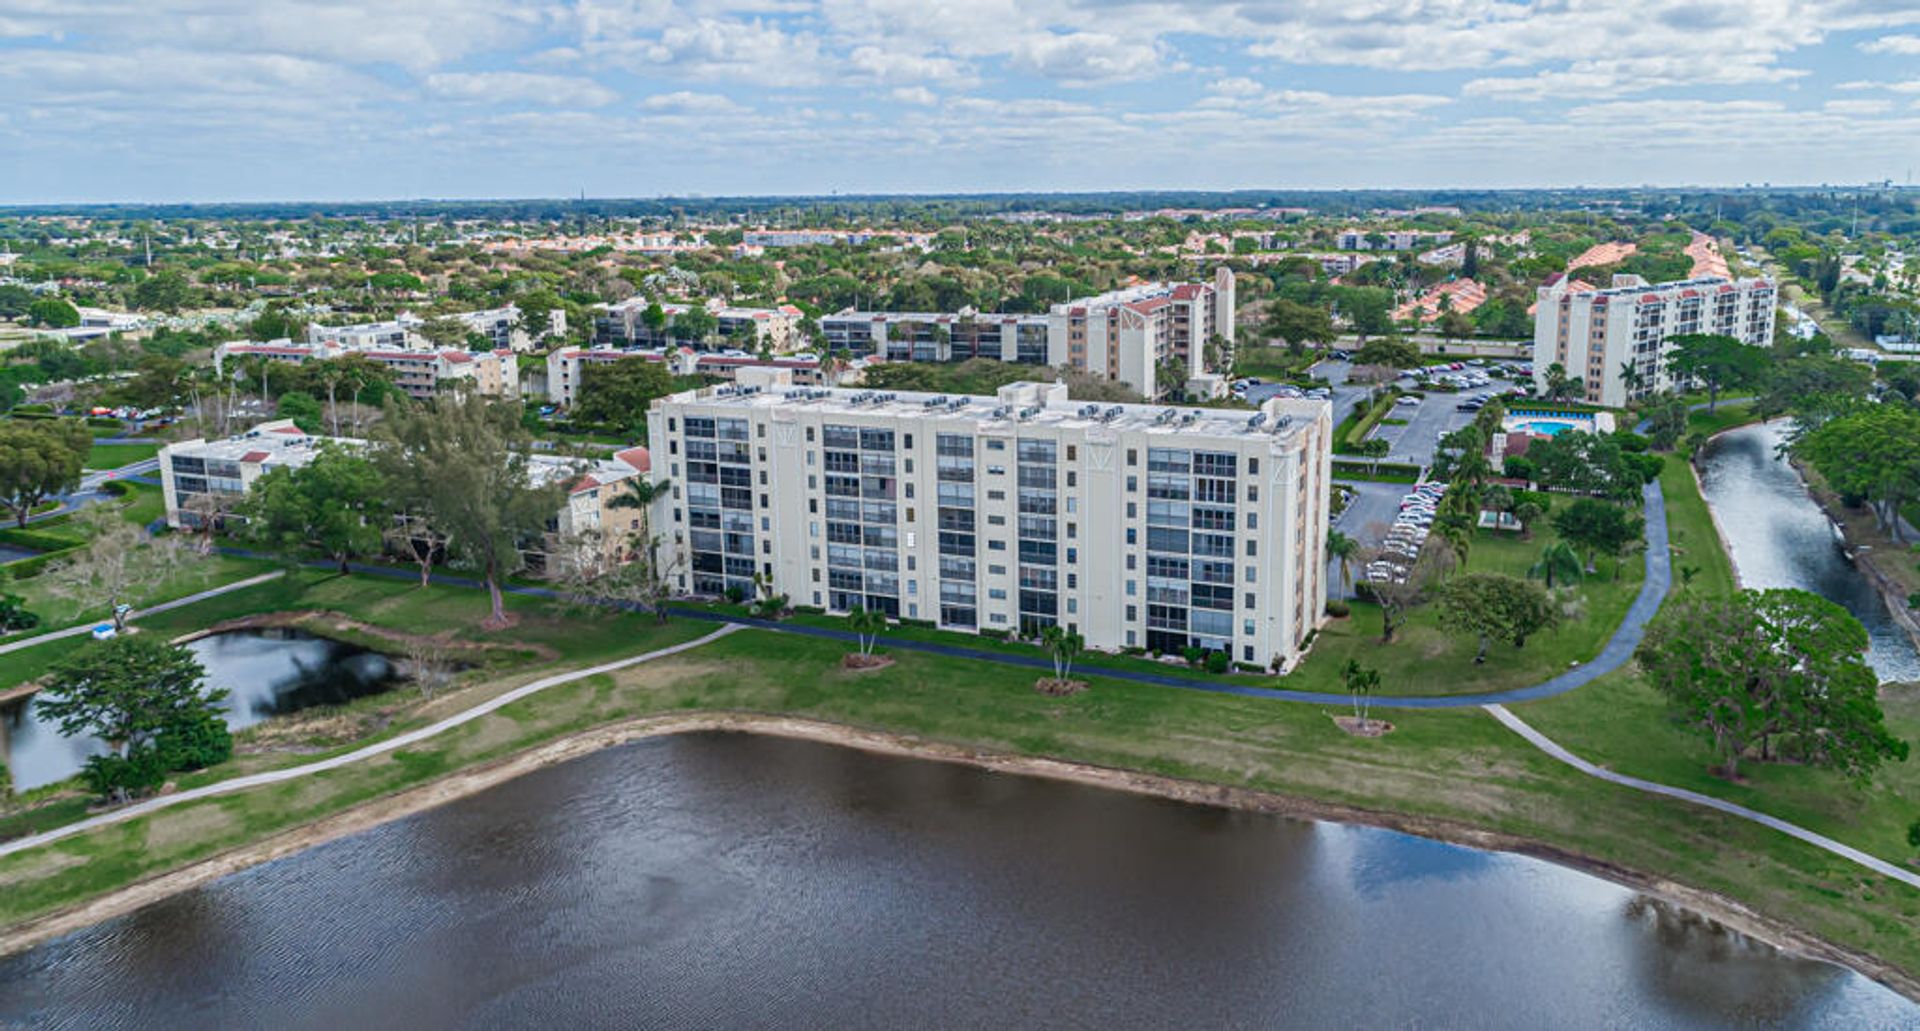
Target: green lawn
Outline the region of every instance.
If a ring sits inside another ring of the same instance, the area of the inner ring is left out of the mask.
[[[1303,373],[1325,356],[1321,352],[1310,349],[1300,354],[1291,354],[1285,348],[1243,343],[1235,348],[1232,374],[1234,378],[1257,377],[1270,381],[1286,380]]]
[[[101,444],[96,442],[90,449],[84,464],[86,468],[94,470],[106,470],[115,469],[154,457],[160,448],[160,444]]]
[[[1380,643],[1382,619],[1377,605],[1354,602],[1352,617],[1331,623],[1320,633],[1306,662],[1277,686],[1340,693],[1343,689],[1339,671],[1350,658],[1382,671],[1382,695],[1437,695],[1514,689],[1541,682],[1594,655],[1612,635],[1639,590],[1644,574],[1644,561],[1638,554],[1621,561],[1617,580],[1612,558],[1598,559],[1598,572],[1570,588],[1560,588],[1564,615],[1561,627],[1529,640],[1522,650],[1498,643],[1491,646],[1485,664],[1473,663],[1478,641],[1464,640],[1441,628],[1438,605],[1428,604],[1413,611],[1390,645]],[[1490,572],[1522,577],[1556,536],[1543,520],[1530,542],[1511,534],[1480,531],[1470,549],[1465,572]]]

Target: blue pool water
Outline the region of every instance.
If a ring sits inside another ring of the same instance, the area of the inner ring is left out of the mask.
[[[1519,428],[1530,433],[1551,436],[1556,436],[1560,433],[1575,428],[1573,423],[1561,421],[1533,420],[1517,424]]]

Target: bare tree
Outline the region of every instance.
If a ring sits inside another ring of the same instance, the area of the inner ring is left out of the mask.
[[[1443,580],[1455,561],[1452,551],[1435,538],[1430,537],[1424,543],[1411,565],[1402,569],[1398,575],[1382,579],[1367,580],[1367,592],[1381,607],[1383,627],[1381,642],[1390,642],[1413,608],[1426,601],[1429,588]],[[1382,559],[1392,560],[1385,552],[1376,551],[1367,556],[1367,566]]]
[[[409,639],[405,650],[406,654],[404,672],[419,689],[423,697],[429,700],[454,679],[457,670],[450,658],[451,649],[445,640],[437,636],[418,635]]]
[[[420,569],[420,587],[428,587],[434,560],[443,556],[447,542],[446,535],[437,531],[427,515],[417,512],[396,515],[393,522],[382,535],[391,550],[407,555]]]
[[[87,531],[91,541],[83,555],[50,569],[46,575],[55,594],[89,604],[105,602],[117,630],[124,630],[128,594],[138,585],[150,586],[162,582],[198,556],[173,536],[155,537],[123,519],[117,509],[98,504],[83,511],[75,521]]]

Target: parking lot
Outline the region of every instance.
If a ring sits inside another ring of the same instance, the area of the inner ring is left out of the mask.
[[[1429,391],[1426,398],[1417,405],[1398,405],[1389,418],[1406,419],[1406,425],[1400,426],[1381,424],[1370,438],[1386,440],[1392,446],[1387,460],[1425,467],[1431,464],[1439,438],[1472,422],[1475,413],[1458,411],[1456,405],[1467,398],[1502,393],[1515,387],[1516,382],[1500,377],[1490,377],[1489,385],[1451,393]],[[1399,385],[1404,389],[1416,389],[1410,379],[1403,378]]]

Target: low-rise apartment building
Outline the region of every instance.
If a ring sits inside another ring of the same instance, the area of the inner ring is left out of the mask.
[[[390,320],[341,326],[308,325],[307,343],[359,350],[432,350],[438,346],[420,333],[427,320],[408,312],[402,312]],[[523,352],[533,349],[536,337],[522,323],[521,312],[515,304],[499,308],[455,313],[448,317],[464,324],[468,330],[484,337],[492,348]],[[565,311],[555,308],[549,314],[540,335],[565,333]]]
[[[642,511],[615,503],[625,491],[624,481],[651,474],[648,450],[636,446],[593,461],[546,455],[531,456],[530,473],[534,485],[566,482],[566,495],[543,535],[520,548],[528,569],[535,575],[559,575],[586,561],[607,569],[628,557],[631,536],[642,530]],[[160,451],[160,471],[167,523],[174,529],[196,529],[207,517],[227,521],[256,480],[277,468],[297,469],[309,463],[328,445],[354,450],[368,446],[359,439],[308,435],[287,419],[265,423],[232,437],[217,440],[193,439],[170,444]]]
[[[836,371],[817,356],[805,353],[762,359],[757,357],[697,351],[688,347],[637,349],[595,347],[591,348],[561,348],[550,353],[546,359],[545,397],[558,406],[569,407],[576,401],[586,368],[631,359],[665,364],[677,376],[705,375],[730,383],[748,369],[778,370],[797,385],[818,385],[843,381],[843,377],[857,374],[864,361],[850,362]]]
[[[1062,384],[1015,383],[991,398],[753,385],[705,388],[657,400],[648,413],[654,480],[666,486],[652,514],[676,588],[701,595],[756,590],[756,577],[797,603],[844,613],[855,606],[964,631],[993,630],[1032,635],[1053,624],[1079,631],[1092,648],[1225,651],[1237,663],[1291,667],[1324,612],[1332,410],[1327,402],[1275,398],[1255,413],[1142,405],[1093,405],[1070,401]]]
[[[473,352],[458,350],[415,349],[355,346],[331,341],[298,343],[284,339],[267,342],[231,341],[219,345],[214,351],[215,371],[224,373],[227,362],[251,358],[293,364],[355,355],[391,370],[395,385],[411,397],[424,399],[456,386],[468,385],[484,396],[512,397],[518,394],[518,361],[512,349]]]
[[[804,342],[799,325],[805,314],[792,304],[771,308],[738,307],[711,300],[701,306],[715,318],[716,326],[709,346],[771,351],[777,354],[792,351]],[[648,324],[643,315],[655,302],[639,297],[602,305],[594,323],[594,343],[599,346],[659,348],[691,344],[673,333],[674,320],[691,310],[692,304],[667,302],[659,304],[666,321],[659,328]]]
[[[1777,294],[1774,282],[1763,278],[1731,280],[1717,276],[1651,285],[1637,275],[1615,275],[1609,289],[1581,290],[1565,275],[1556,277],[1538,291],[1533,356],[1536,384],[1545,387],[1549,366],[1559,365],[1567,376],[1583,380],[1586,401],[1614,408],[1676,386],[1667,358],[1672,337],[1690,334],[1728,335],[1756,348],[1772,345]],[[1625,371],[1630,364],[1635,373],[1630,380]]]

